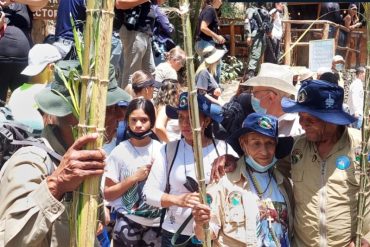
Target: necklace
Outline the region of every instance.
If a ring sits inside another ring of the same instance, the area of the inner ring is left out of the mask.
[[[262,191],[261,187],[257,180],[257,179],[253,174],[249,167],[248,168],[248,164],[246,162],[247,167],[247,171],[250,179],[259,199],[262,200],[263,195],[264,195],[269,188],[269,186],[272,194],[272,187],[271,189],[270,184],[272,180],[272,172],[269,172],[269,181],[265,189]]]
[[[252,172],[248,166],[248,165],[246,162],[247,168],[247,172],[252,182],[252,184],[260,200],[264,200],[262,198],[264,194],[270,186],[270,194],[268,197],[272,194],[272,189],[270,185],[273,175],[272,177],[272,172],[268,171],[269,173],[269,181],[264,191],[263,192],[258,182],[256,177],[252,174]],[[279,241],[272,226],[273,219],[270,214],[267,219],[268,223],[268,228],[272,238],[276,246],[279,247],[281,246]]]

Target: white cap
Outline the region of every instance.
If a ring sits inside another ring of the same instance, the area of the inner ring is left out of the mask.
[[[30,50],[28,56],[28,65],[21,73],[21,74],[29,76],[34,76],[42,72],[48,64],[53,63],[61,59],[62,59],[61,55],[56,47],[52,45],[48,44],[35,44]]]
[[[342,61],[340,62],[345,62],[344,58],[343,57],[339,55],[335,55],[332,60],[333,62],[337,62]]]

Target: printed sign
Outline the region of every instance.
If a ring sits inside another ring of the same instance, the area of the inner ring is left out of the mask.
[[[33,13],[33,19],[51,20],[55,20],[57,16],[57,11],[59,3],[58,0],[49,0],[48,4],[43,8]]]
[[[309,69],[314,72],[317,72],[318,69],[322,67],[331,69],[332,59],[335,54],[334,47],[335,49],[335,43],[334,39],[327,39],[325,40],[315,40],[309,41]]]

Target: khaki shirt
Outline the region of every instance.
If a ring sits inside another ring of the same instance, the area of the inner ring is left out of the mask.
[[[291,173],[294,186],[295,208],[294,228],[295,230],[293,246],[302,247],[322,246],[339,247],[347,246],[355,237],[357,220],[357,198],[359,190],[359,173],[358,175],[359,164],[356,160],[356,152],[358,152],[361,145],[361,137],[358,130],[347,128],[341,138],[335,145],[326,160],[322,160],[316,150],[315,144],[306,140],[305,135],[298,138],[293,148],[292,155],[292,168]],[[366,200],[364,224],[363,231],[365,239],[370,243],[370,222],[369,185],[366,189]]]
[[[46,163],[52,162],[46,152],[42,149],[35,147],[26,147],[18,150],[8,161],[4,166],[0,175],[0,246],[20,247],[25,246],[30,247],[69,246],[69,225],[66,207],[70,207],[68,203],[59,201],[52,196],[47,186],[45,179],[48,173]]]
[[[216,236],[214,242],[215,246],[257,246],[257,239],[256,222],[259,218],[259,210],[255,198],[250,191],[247,178],[248,176],[243,156],[238,161],[235,171],[228,173],[217,183],[208,186],[207,191],[211,199],[210,207],[212,211],[210,225],[212,231]],[[289,234],[291,235],[293,231],[293,219],[292,190],[290,186],[290,182],[282,176],[278,170],[275,168],[273,174],[287,205],[288,212]],[[237,203],[231,203],[230,200],[241,200]]]

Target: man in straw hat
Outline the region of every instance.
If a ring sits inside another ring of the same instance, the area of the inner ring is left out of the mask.
[[[297,90],[293,85],[293,73],[287,67],[270,63],[262,63],[259,74],[243,83],[241,85],[252,87],[252,96],[251,103],[255,112],[273,115],[278,118],[279,124],[279,136],[294,136],[299,135],[303,132],[299,123],[297,114],[293,114],[284,112],[280,103],[283,97],[293,98],[296,94]]]
[[[299,123],[298,115],[295,113],[288,113],[284,112],[281,106],[281,101],[283,97],[293,98],[296,94],[297,90],[293,85],[293,72],[286,66],[269,63],[262,63],[259,74],[256,76],[239,85],[252,87],[252,91],[251,104],[255,112],[259,113],[272,115],[278,119],[278,132],[279,136],[296,136],[300,135],[304,132]],[[236,158],[229,155],[216,159],[213,166],[212,173],[212,178],[218,181],[220,174],[224,174],[224,168],[227,162],[228,167],[225,170],[232,171],[235,166],[235,162]],[[284,175],[289,176],[290,168],[290,163],[286,160],[279,160],[278,165],[279,169]],[[240,156],[243,153],[239,153]]]
[[[29,146],[19,149],[5,164],[0,174],[0,196],[1,200],[0,207],[0,246],[69,246],[70,236],[69,221],[71,197],[69,192],[75,191],[86,178],[103,174],[104,168],[105,153],[102,149],[94,150],[83,150],[86,144],[93,142],[99,137],[97,133],[86,135],[74,141],[72,128],[77,125],[78,121],[72,112],[70,95],[59,75],[55,73],[55,81],[51,83],[50,88],[45,88],[34,97],[41,111],[56,117],[55,124],[45,126],[42,135],[46,147]],[[107,98],[107,114],[119,117],[120,111],[115,104],[122,100],[129,100],[129,96],[123,90],[118,87],[111,69]],[[57,64],[62,70],[64,75],[68,75],[70,70],[77,67],[78,62],[72,61],[62,61]],[[107,127],[115,123],[107,117],[106,122]]]
[[[344,94],[341,87],[329,82],[318,80],[304,81],[298,93],[297,101],[285,98],[281,102],[283,110],[290,113],[298,112],[301,125],[305,131],[305,135],[300,136],[295,142],[291,155],[291,175],[294,185],[293,190],[296,203],[294,222],[294,246],[304,247],[313,246],[354,246],[353,241],[356,235],[358,195],[360,186],[359,177],[359,152],[361,145],[361,137],[359,131],[346,126],[356,121],[354,117],[344,112],[342,107]],[[363,226],[363,235],[362,246],[370,246],[370,202],[369,183],[365,195],[365,210]]]

